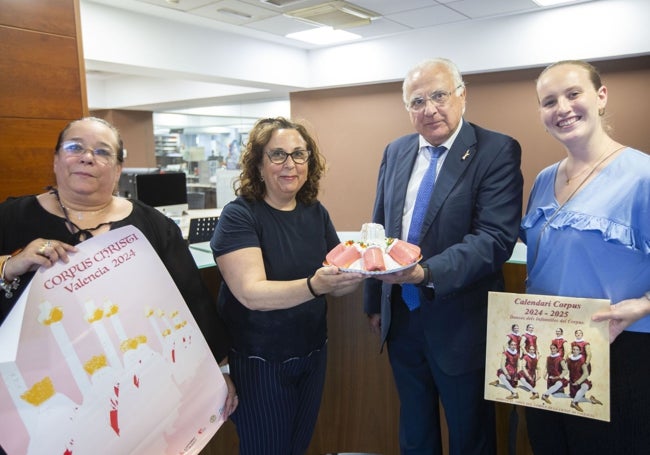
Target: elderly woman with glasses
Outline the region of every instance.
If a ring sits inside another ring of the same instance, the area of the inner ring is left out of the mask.
[[[325,169],[325,163],[317,145],[304,126],[283,118],[270,118],[258,121],[250,132],[248,143],[241,157],[242,171],[236,187],[237,198],[224,207],[211,244],[223,281],[217,306],[231,333],[233,346],[229,356],[232,377],[238,388],[240,404],[232,419],[236,426],[240,442],[240,454],[304,454],[309,446],[318,414],[326,372],[326,294],[342,295],[353,291],[364,277],[356,273],[342,273],[335,267],[322,265],[327,252],[340,242],[327,210],[317,201],[320,179]]]
[[[218,315],[214,304],[176,223],[155,209],[140,202],[115,196],[114,192],[120,176],[124,159],[123,142],[116,128],[103,119],[88,117],[69,123],[60,133],[55,149],[53,163],[56,185],[41,194],[9,198],[0,205],[0,323],[4,320],[35,271],[41,267],[50,267],[60,261],[67,263],[77,244],[91,237],[101,235],[119,227],[133,225],[143,233],[166,267],[203,333],[216,360],[226,364],[229,344],[226,330]],[[236,407],[235,389],[229,377],[225,375],[229,390],[224,412],[227,417]]]

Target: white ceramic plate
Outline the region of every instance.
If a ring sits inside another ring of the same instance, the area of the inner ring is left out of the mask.
[[[358,259],[347,268],[339,268],[340,271],[344,272],[359,273],[370,276],[389,274],[409,269],[415,266],[422,258],[421,255],[416,262],[406,265],[401,265],[394,260],[388,254],[384,254],[384,262],[387,270],[382,271],[368,271],[363,269],[363,258]],[[325,267],[331,265],[326,261],[322,263]]]

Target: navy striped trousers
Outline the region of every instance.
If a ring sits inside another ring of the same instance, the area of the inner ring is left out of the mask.
[[[306,452],[312,437],[318,414],[325,380],[327,353],[327,343],[320,350],[316,350],[304,357],[293,358],[279,362],[273,362],[257,357],[245,357],[232,350],[229,354],[231,376],[236,386],[239,399],[238,407],[231,417],[236,427],[240,442],[240,455],[302,455]]]

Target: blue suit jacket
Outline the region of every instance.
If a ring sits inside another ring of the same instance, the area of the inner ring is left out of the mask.
[[[437,178],[419,241],[424,262],[429,266],[435,287],[435,296],[430,292],[420,291],[422,302],[421,313],[424,323],[428,345],[442,370],[451,375],[461,374],[484,366],[487,317],[487,295],[489,290],[503,290],[502,265],[509,259],[516,241],[521,217],[523,179],[520,169],[521,147],[513,138],[464,122],[446,158]],[[402,217],[407,186],[419,147],[418,134],[413,134],[396,139],[385,149],[380,168],[372,222],[384,225],[388,237],[401,238]],[[364,307],[367,314],[382,313],[381,342],[385,342],[391,322],[391,285],[370,278],[365,284]]]

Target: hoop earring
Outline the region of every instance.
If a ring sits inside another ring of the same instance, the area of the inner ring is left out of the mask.
[[[604,117],[605,112],[605,108],[600,108],[598,111],[598,115],[602,117],[603,115]]]

